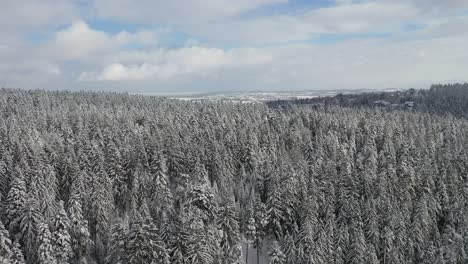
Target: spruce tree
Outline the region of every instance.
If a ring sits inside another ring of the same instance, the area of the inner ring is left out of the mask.
[[[286,257],[282,251],[280,246],[278,242],[276,240],[274,241],[273,241],[268,253],[269,259],[269,264],[282,264],[286,263]]]
[[[17,167],[15,170],[15,174],[12,178],[11,186],[6,199],[6,218],[9,232],[14,235],[19,233],[20,219],[23,210],[26,203],[27,199],[26,187],[23,174]]]
[[[169,255],[168,255],[164,244],[159,236],[158,231],[153,223],[151,223],[149,219],[138,219],[131,224],[128,236],[128,242],[126,246],[127,263],[132,264],[158,263],[165,264],[169,264]]]
[[[75,178],[72,184],[70,197],[68,203],[68,212],[70,223],[70,227],[71,245],[73,250],[73,254],[75,262],[80,263],[86,263],[86,260],[92,246],[92,242],[88,228],[88,221],[84,217],[82,211],[81,197],[82,187],[82,178],[79,176]]]
[[[20,217],[21,220],[20,225],[20,232],[18,233],[21,244],[22,243],[24,255],[28,261],[34,261],[36,257],[36,251],[38,235],[38,224],[43,221],[43,218],[39,208],[40,208],[37,198],[37,196],[33,194],[29,194],[26,204],[25,204]]]
[[[63,202],[60,200],[58,207],[58,211],[56,216],[54,217],[52,231],[53,229],[52,238],[52,242],[58,263],[69,263],[69,261],[73,255],[73,251],[71,245],[71,237],[69,233],[70,226],[70,222],[66,213],[63,206]]]
[[[40,223],[38,226],[38,231],[37,246],[38,244],[37,251],[37,263],[40,264],[58,264],[57,260],[55,256],[55,253],[52,240],[52,234],[51,234],[48,226],[44,223]]]
[[[112,226],[111,231],[108,254],[106,259],[106,263],[109,264],[128,263],[127,256],[127,245],[128,231],[123,223],[117,222]]]
[[[17,241],[15,241],[12,246],[12,250],[11,260],[10,264],[26,264],[26,260],[25,262],[24,256],[21,250],[20,245]]]
[[[6,264],[11,263],[12,254],[11,249],[11,241],[9,238],[9,234],[8,232],[3,225],[3,224],[0,220],[0,264]]]

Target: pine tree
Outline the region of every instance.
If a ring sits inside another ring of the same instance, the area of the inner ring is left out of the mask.
[[[274,186],[271,194],[270,192],[266,205],[267,209],[267,213],[269,221],[268,228],[269,232],[274,235],[278,240],[282,235],[282,223],[284,219],[282,203],[281,198],[281,194],[278,186]]]
[[[120,152],[118,148],[113,141],[110,141],[107,147],[106,158],[106,162],[107,172],[109,177],[112,181],[114,201],[116,208],[122,211],[128,206],[128,200],[129,192],[127,184],[125,177],[125,172],[122,166],[121,156]]]
[[[266,230],[268,223],[268,217],[265,204],[260,201],[255,202],[254,211],[255,229],[256,233],[255,236],[254,247],[256,248],[257,254],[257,262],[259,262],[259,257],[261,252],[262,246],[262,241],[264,238],[266,234]]]
[[[223,203],[219,208],[217,214],[217,218],[216,222],[218,230],[222,231],[221,246],[224,253],[224,257],[230,254],[232,247],[236,247],[240,240],[239,235],[238,215],[231,201],[226,198]],[[256,232],[254,228],[253,234]],[[253,222],[253,228],[255,227]]]
[[[23,254],[20,248],[20,244],[16,241],[15,241],[12,246],[12,250],[11,260],[10,264],[26,264]]]
[[[34,261],[36,254],[35,250],[37,245],[38,225],[43,219],[39,209],[40,207],[37,199],[35,194],[29,194],[26,204],[25,204],[20,217],[20,232],[17,234],[21,235],[18,237],[22,243],[23,247],[23,251],[25,256],[28,261]]]
[[[57,208],[56,199],[57,185],[57,181],[55,173],[50,165],[45,166],[41,167],[38,163],[39,168],[35,170],[36,175],[33,175],[29,193],[34,193],[39,204],[41,212],[43,216],[45,221],[50,222],[55,214]]]
[[[151,202],[153,214],[157,219],[161,219],[171,212],[173,208],[173,197],[171,191],[169,187],[169,182],[168,173],[166,165],[166,160],[160,152],[157,158],[152,165],[153,177],[153,184],[154,186],[152,191]]]
[[[131,224],[130,230],[128,236],[128,243],[126,248],[126,252],[129,264],[137,264],[154,263],[169,264],[169,256],[166,251],[165,246],[161,239],[155,226],[147,220],[141,219]]]
[[[53,221],[53,225],[52,242],[58,263],[69,263],[69,261],[73,255],[73,251],[71,245],[71,237],[68,231],[70,227],[70,222],[66,213],[63,206],[63,202],[60,200],[58,207],[58,212]]]
[[[205,232],[206,228],[204,223],[202,219],[204,218],[203,214],[200,210],[194,209],[187,214],[187,220],[184,224],[187,226],[187,230],[185,231],[187,235],[187,241],[185,247],[186,251],[185,257],[188,259],[189,263],[198,264],[212,264],[214,261],[214,253],[210,246],[211,241],[208,240],[206,236],[208,232]]]
[[[102,169],[99,169],[98,173],[93,176],[93,188],[91,192],[91,207],[90,232],[94,245],[95,256],[102,262],[106,255],[106,246],[108,238],[108,229],[110,214],[113,209],[113,200],[111,192],[112,189],[109,177]]]
[[[282,264],[286,263],[286,257],[282,251],[280,246],[278,242],[276,241],[277,240],[273,241],[269,251],[268,253],[269,257],[269,264]]]
[[[58,264],[56,257],[55,259],[55,255],[54,248],[52,242],[52,236],[48,227],[47,224],[41,223],[38,226],[38,231],[39,229],[37,243],[38,244],[37,253],[37,263],[40,264]]]
[[[351,239],[350,237],[351,243],[348,258],[350,262],[350,263],[355,264],[364,263],[365,259],[366,251],[367,251],[365,241],[364,235],[362,229],[359,225],[359,223],[358,223],[351,225]]]
[[[27,200],[27,196],[25,183],[23,174],[17,167],[15,170],[15,174],[12,181],[10,191],[9,189],[8,195],[6,201],[7,206],[6,207],[6,217],[9,230],[11,234],[18,234],[20,223],[20,217],[25,205]]]
[[[81,193],[82,189],[81,184],[81,177],[79,176],[75,178],[72,184],[70,197],[68,203],[68,211],[70,222],[70,228],[71,244],[73,251],[74,259],[76,263],[86,263],[86,259],[92,246],[92,241],[89,233],[87,220],[83,217],[81,201]]]
[[[7,264],[11,263],[11,261],[12,253],[10,249],[11,245],[11,241],[9,238],[9,234],[8,232],[3,225],[3,224],[0,220],[0,264]]]
[[[287,233],[284,237],[282,244],[283,251],[285,255],[285,264],[293,264],[297,263],[297,259],[296,258],[297,254],[297,250],[295,244],[294,238],[291,234]]]
[[[127,251],[126,247],[127,243],[128,232],[123,224],[118,222],[113,225],[111,229],[111,234],[110,238],[109,245],[108,255],[106,259],[106,263],[111,264],[122,264],[128,262],[126,253]]]
[[[194,172],[194,183],[188,187],[188,189],[185,194],[184,203],[184,207],[189,209],[194,207],[201,212],[204,220],[210,222],[214,221],[216,213],[216,206],[214,198],[214,195],[208,182],[208,178],[207,173],[202,164],[198,164],[200,165],[196,165]]]

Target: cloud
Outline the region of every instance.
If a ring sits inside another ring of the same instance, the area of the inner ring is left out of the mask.
[[[290,42],[307,40],[316,38],[324,34],[380,33],[383,32],[401,31],[401,25],[418,15],[418,10],[413,7],[401,3],[383,2],[367,2],[361,3],[344,4],[332,7],[316,8],[299,14],[262,16],[239,20],[239,18],[218,23],[211,23],[203,26],[189,27],[187,30],[195,34],[218,43],[241,43],[245,45],[257,45],[282,44]]]
[[[41,29],[45,26],[53,25],[56,26],[71,20],[77,15],[77,10],[73,2],[65,0],[43,0],[39,1],[33,0],[24,0],[20,1],[2,1],[0,14],[0,31],[6,31],[11,32],[19,30],[24,30]]]
[[[298,1],[276,0],[212,0],[176,1],[148,0],[135,1],[125,0],[47,0],[41,1],[6,1],[0,12],[0,84],[28,88],[42,87],[57,88],[101,89],[104,84],[111,89],[140,91],[161,88],[178,90],[255,89],[259,90],[399,87],[426,87],[429,83],[464,79],[468,70],[468,34],[466,30],[468,23],[468,1],[452,0],[443,1],[427,0],[330,0],[331,5],[296,5]],[[361,38],[353,36],[377,35],[385,33],[383,38]],[[337,37],[331,43],[320,40]],[[100,31],[94,26],[99,23],[103,23]],[[119,31],[119,26],[128,29]]]
[[[158,33],[154,31],[142,30],[132,33],[126,31],[122,31],[114,35],[109,34],[105,32],[92,29],[87,23],[82,20],[75,21],[68,27],[55,33],[55,36],[52,43],[47,43],[43,49],[47,50],[47,56],[58,57],[63,60],[79,60],[89,58],[95,56],[99,53],[100,55],[115,52],[125,45],[132,44],[137,44],[143,46],[149,46],[156,45],[158,41]]]
[[[237,16],[243,13],[251,11],[261,7],[287,2],[287,0],[238,0],[234,1],[230,0],[190,0],[192,1],[176,0],[169,1],[161,0],[141,0],[136,2],[131,0],[94,0],[94,8],[98,16],[119,21],[123,21],[135,23],[163,23],[171,25],[179,25],[188,23],[197,25],[222,20],[228,18]]]
[[[178,49],[163,49],[147,52],[123,52],[111,57],[120,61],[117,63],[112,63],[99,71],[91,72],[83,72],[79,78],[80,81],[105,80],[117,81],[118,80],[149,80],[154,79],[167,80],[181,75],[192,74],[204,75],[213,73],[222,68],[230,68],[244,66],[264,64],[272,60],[271,55],[266,52],[253,49],[242,49],[227,51],[215,48],[197,47],[186,47]]]
[[[54,44],[52,48],[59,52],[67,59],[77,59],[109,48],[113,45],[111,37],[105,33],[91,29],[85,22],[80,20],[75,22],[68,28],[60,31],[55,34]]]
[[[158,44],[159,38],[158,32],[154,31],[146,30],[141,30],[135,33],[130,33],[126,31],[123,31],[119,33],[113,37],[113,40],[120,44],[137,43],[143,46],[153,46],[157,44]]]
[[[320,7],[310,4],[288,12],[252,12],[267,7],[279,7],[271,10],[281,10],[282,6],[294,5],[292,1],[280,0],[249,0],[233,1],[225,0],[165,1],[159,0],[155,1],[145,0],[137,2],[126,0],[96,0],[94,6],[99,16],[116,21],[149,24],[163,24],[218,45],[230,45],[234,43],[238,45],[261,45],[282,44],[313,39],[317,38],[324,34],[356,34],[379,33],[397,33],[403,30],[403,26],[415,21],[419,24],[425,24],[433,21],[434,16],[446,16],[461,12],[468,7],[468,1],[462,0],[449,0],[445,1],[425,0],[335,0],[335,6]]]

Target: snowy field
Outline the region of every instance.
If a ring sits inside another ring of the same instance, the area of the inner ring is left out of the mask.
[[[377,90],[362,89],[357,90],[319,90],[297,91],[263,91],[241,92],[224,92],[202,93],[178,93],[172,94],[150,93],[144,93],[140,95],[159,96],[164,96],[173,99],[192,101],[231,101],[244,103],[255,102],[262,102],[280,100],[287,100],[304,99],[328,96],[333,96],[341,93],[346,94],[363,93]],[[383,89],[380,91],[392,91],[395,89]]]

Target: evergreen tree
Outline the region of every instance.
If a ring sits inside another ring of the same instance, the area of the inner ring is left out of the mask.
[[[10,249],[11,247],[11,239],[10,241],[8,232],[3,225],[3,224],[0,220],[0,264],[7,264],[11,262],[12,253]]]
[[[39,204],[35,194],[30,194],[20,216],[20,230],[18,239],[22,242],[24,255],[28,261],[34,261],[36,256],[36,250],[38,235],[38,224],[44,220],[39,210]]]
[[[122,223],[117,223],[112,226],[110,239],[109,246],[108,255],[106,259],[106,263],[111,264],[122,264],[128,262],[126,253],[127,251],[126,247],[127,243],[128,232],[125,227]]]
[[[70,197],[68,203],[68,213],[70,221],[70,231],[69,233],[71,237],[71,247],[72,245],[74,259],[76,263],[86,264],[86,260],[92,246],[92,241],[89,233],[87,220],[83,217],[81,201],[81,189],[82,191],[81,182],[81,176],[74,179],[72,184]]]
[[[37,263],[40,264],[56,264],[58,263],[56,257],[55,258],[55,253],[52,241],[52,236],[48,227],[47,224],[41,223],[38,226],[38,231],[39,229],[37,243],[38,244],[37,251]]]
[[[269,220],[268,229],[277,239],[281,237],[282,233],[282,223],[284,219],[282,207],[281,196],[279,186],[274,186],[273,192],[269,194],[268,199],[266,204],[268,217]]]
[[[71,245],[71,237],[69,233],[70,222],[66,213],[63,206],[63,202],[61,200],[59,203],[57,215],[54,217],[53,224],[52,242],[58,263],[69,263],[69,261],[73,255],[73,251]]]
[[[221,232],[221,243],[220,245],[223,251],[223,256],[226,257],[232,253],[232,248],[237,247],[239,242],[240,242],[239,233],[238,215],[232,203],[229,199],[225,198],[222,205],[219,208],[217,214],[217,227]],[[254,229],[252,234],[255,235],[255,229]],[[253,229],[255,227],[253,222]]]
[[[20,244],[16,241],[15,241],[12,246],[12,250],[11,260],[10,264],[26,264],[23,254],[20,248]]]
[[[168,172],[165,158],[161,152],[157,155],[155,154],[154,160],[152,164],[153,179],[153,184],[151,200],[153,214],[159,219],[171,212],[173,205],[173,199],[171,191],[169,187],[169,183]]]
[[[279,243],[277,241],[273,241],[268,254],[269,256],[269,264],[282,264],[286,263],[286,258],[280,247]]]
[[[154,263],[169,264],[169,256],[166,251],[165,245],[159,236],[158,231],[153,223],[150,223],[150,219],[140,219],[131,224],[128,236],[128,243],[126,247],[127,260],[129,264],[137,264]]]
[[[365,263],[367,250],[364,235],[359,223],[360,222],[351,225],[351,240],[350,249],[347,258],[349,262],[349,263],[354,264]]]
[[[8,193],[6,201],[6,217],[9,230],[11,234],[18,234],[20,223],[20,217],[21,215],[27,200],[27,196],[25,183],[23,173],[16,167],[14,176],[12,179],[11,187]]]

